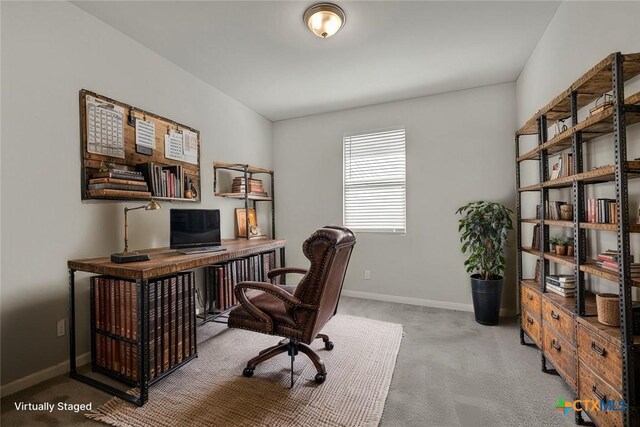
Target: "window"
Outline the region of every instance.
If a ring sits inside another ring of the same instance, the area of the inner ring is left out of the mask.
[[[406,233],[406,165],[405,132],[404,126],[387,130],[363,132],[344,135],[344,211],[343,215],[344,225],[356,231]]]

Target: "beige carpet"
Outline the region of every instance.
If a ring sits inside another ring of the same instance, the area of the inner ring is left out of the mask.
[[[115,426],[174,426],[178,425],[219,426],[377,426],[381,418],[402,337],[402,325],[337,314],[323,330],[335,344],[333,351],[326,351],[321,340],[317,340],[311,345],[323,358],[328,372],[326,381],[320,386],[314,382],[315,370],[310,360],[301,354],[297,356],[294,367],[296,384],[289,390],[289,359],[286,353],[257,366],[252,378],[242,377],[242,370],[247,360],[263,349],[278,342],[279,338],[237,329],[226,329],[198,344],[199,357],[149,389],[149,401],[140,408],[115,398],[95,410],[88,417]]]

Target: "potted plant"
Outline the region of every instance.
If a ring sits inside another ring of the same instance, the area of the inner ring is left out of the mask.
[[[550,237],[549,240],[550,250],[551,252],[555,252],[556,250],[556,246],[559,240],[559,238],[555,237]]]
[[[570,256],[574,256],[574,239],[569,237],[566,238],[567,254],[565,255]]]
[[[565,237],[560,237],[555,239],[556,240],[555,245],[555,250],[556,254],[562,256],[566,256],[567,254],[567,248],[568,244],[572,241],[569,238]]]
[[[509,231],[513,229],[512,222],[513,211],[498,203],[478,201],[470,203],[458,209],[456,213],[464,216],[459,221],[459,232],[461,232],[462,253],[468,253],[468,258],[464,263],[467,272],[471,274],[471,282],[473,302],[475,317],[477,322],[484,325],[494,325],[498,323],[501,302],[505,264],[504,251]]]

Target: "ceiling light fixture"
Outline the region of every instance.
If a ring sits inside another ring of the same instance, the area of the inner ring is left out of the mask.
[[[346,16],[343,10],[337,5],[330,3],[319,3],[308,8],[304,14],[304,21],[311,31],[317,36],[321,38],[326,38],[330,37],[339,31],[343,27],[346,20]]]

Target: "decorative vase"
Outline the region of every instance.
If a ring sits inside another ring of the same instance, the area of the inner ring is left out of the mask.
[[[567,246],[566,255],[569,256],[574,256],[574,246]]]
[[[556,254],[562,256],[566,256],[567,254],[567,246],[565,245],[560,245],[556,244],[555,246],[555,250]]]
[[[562,220],[571,221],[573,218],[573,205],[570,204],[560,205],[560,216]]]

